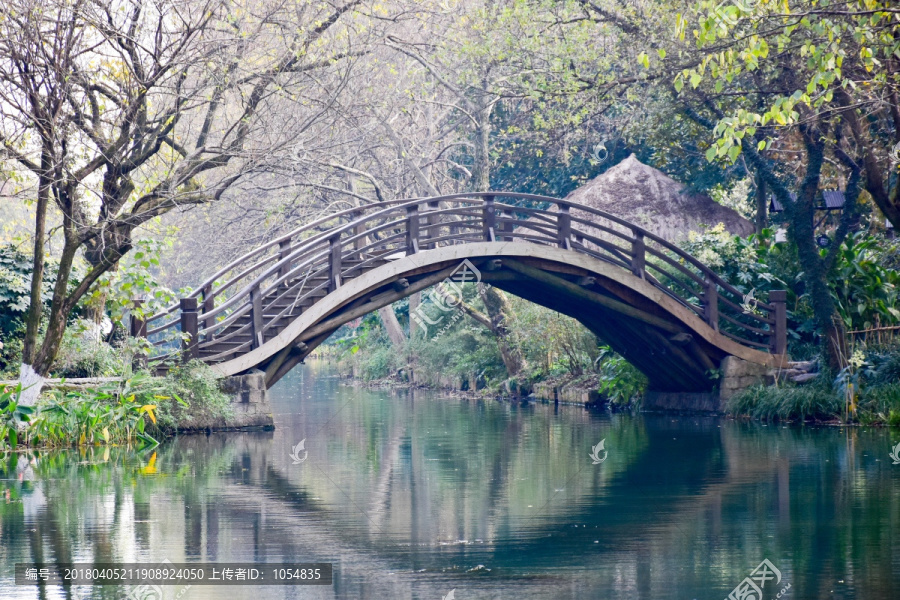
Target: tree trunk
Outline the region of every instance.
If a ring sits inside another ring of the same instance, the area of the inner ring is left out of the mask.
[[[768,194],[766,185],[765,178],[761,176],[757,176],[756,211],[756,220],[755,218],[756,234],[761,234],[763,229],[767,228],[767,198]]]
[[[817,327],[826,341],[824,351],[828,366],[836,372],[846,365],[847,353],[846,338],[843,326],[828,285],[826,264],[820,256],[815,240],[814,220],[816,200],[820,175],[824,159],[824,149],[822,143],[816,138],[817,133],[813,130],[804,134],[807,150],[807,171],[796,202],[784,204],[791,224],[789,231],[798,250],[798,256],[809,291]]]
[[[509,376],[514,377],[518,375],[524,366],[524,360],[519,349],[515,344],[509,330],[506,325],[506,315],[512,311],[504,293],[492,287],[486,290],[482,298],[491,323],[491,331],[495,334],[499,351]]]
[[[44,377],[36,363],[38,351],[37,341],[41,326],[43,314],[42,290],[45,260],[44,253],[46,218],[51,182],[47,177],[42,175],[39,180],[34,237],[29,307],[26,317],[26,325],[19,379],[21,390],[18,396],[18,403],[25,406],[31,406],[35,404],[42,390]],[[41,167],[46,174],[51,169],[51,158],[48,152],[44,151],[41,158]]]
[[[378,313],[395,350],[399,352],[404,350],[406,341],[406,336],[395,314],[391,305],[378,309]]]

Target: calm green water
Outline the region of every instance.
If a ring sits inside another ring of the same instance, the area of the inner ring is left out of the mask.
[[[113,587],[29,588],[13,585],[15,562],[333,562],[333,587],[197,587],[165,589],[166,598],[248,600],[293,598],[402,599],[467,599],[673,599],[722,600],[766,558],[781,572],[781,582],[765,581],[762,597],[767,600],[789,585],[783,599],[900,599],[900,468],[887,456],[900,435],[889,430],[766,426],[715,419],[663,416],[628,417],[553,405],[465,401],[433,394],[366,390],[349,386],[320,363],[298,367],[273,390],[276,431],[183,436],[143,455],[116,449],[41,455],[27,464],[25,458],[0,457],[7,498],[0,496],[0,598],[130,598],[130,589]],[[606,460],[593,465],[590,448],[605,439]],[[306,459],[295,465],[292,447],[305,438]]]

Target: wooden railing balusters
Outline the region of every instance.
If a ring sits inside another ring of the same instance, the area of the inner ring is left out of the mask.
[[[279,241],[279,261],[283,261],[290,255],[292,247],[292,243],[290,239]],[[277,275],[280,277],[286,276],[291,270],[290,262],[286,261],[281,264]]]
[[[365,227],[364,223],[358,223],[351,231],[352,236],[358,236],[353,245],[354,252],[350,258],[355,261],[362,261],[363,258],[360,250],[365,246],[366,238],[360,235],[365,231]],[[351,222],[362,218],[363,214],[360,212],[355,212],[350,215]]]
[[[502,214],[503,219],[499,225],[499,231],[503,234],[511,234],[513,231],[513,225],[514,213],[507,209],[503,209]],[[513,241],[512,235],[502,235],[501,240],[504,241]]]

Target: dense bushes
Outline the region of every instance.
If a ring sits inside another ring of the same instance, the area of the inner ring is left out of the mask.
[[[174,368],[165,377],[154,377],[145,372],[138,372],[125,379],[83,389],[47,390],[34,407],[19,407],[16,402],[18,388],[0,391],[0,446],[15,448],[18,444],[55,447],[106,444],[157,444],[157,438],[173,433],[182,422],[199,418],[232,416],[230,398],[220,390],[216,378],[208,366],[197,360]]]
[[[900,347],[867,355],[859,348],[850,359],[848,366],[834,378],[824,371],[810,384],[799,386],[789,382],[771,386],[755,386],[731,398],[726,406],[726,411],[730,414],[769,420],[803,421],[808,420],[856,422],[867,424],[879,423],[900,426]]]

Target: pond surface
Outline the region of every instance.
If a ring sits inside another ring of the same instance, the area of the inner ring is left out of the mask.
[[[886,429],[776,426],[700,417],[610,415],[577,407],[452,399],[435,393],[371,390],[351,386],[322,363],[299,366],[272,391],[276,431],[180,436],[147,453],[116,449],[0,457],[0,598],[134,599],[135,589],[109,586],[29,587],[14,585],[14,564],[90,562],[323,562],[334,564],[333,586],[203,586],[163,588],[164,598],[250,600],[287,599],[672,599],[723,600],[768,559],[749,582],[762,585],[762,598],[842,599],[900,599],[900,468],[888,456],[900,433]],[[301,439],[306,449],[291,453]]]

